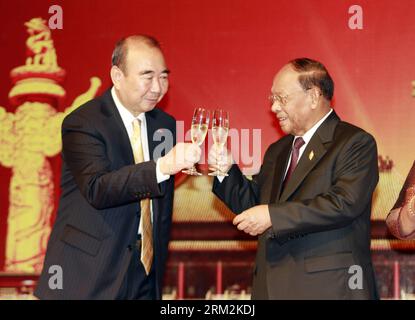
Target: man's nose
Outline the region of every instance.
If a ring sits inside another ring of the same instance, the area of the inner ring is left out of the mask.
[[[281,111],[281,108],[278,102],[275,100],[272,104],[271,108],[272,112],[277,113],[275,112]]]
[[[160,81],[157,77],[154,77],[152,81],[151,91],[155,93],[159,93],[161,92],[161,88]]]

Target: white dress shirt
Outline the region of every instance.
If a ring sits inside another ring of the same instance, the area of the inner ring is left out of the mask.
[[[133,131],[133,122],[136,118],[140,120],[141,140],[143,151],[144,161],[150,161],[149,145],[148,143],[147,126],[145,113],[141,113],[138,117],[134,117],[134,115],[122,104],[117,95],[115,91],[114,87],[111,88],[111,94],[120,115],[129,137],[131,142]],[[159,158],[156,162],[156,171],[157,183],[160,183],[170,178],[170,175],[164,175],[160,170]],[[153,217],[152,202],[150,206],[151,214],[151,218],[153,222]],[[140,218],[139,234],[141,234],[142,226],[142,222]]]
[[[329,112],[322,118],[310,129],[305,133],[302,137],[305,143],[304,144],[299,150],[299,155],[297,164],[300,161],[301,157],[305,150],[308,144],[317,130],[330,114],[331,114],[333,110],[334,109],[330,108]],[[289,165],[291,160],[292,152],[291,152],[285,172],[284,176],[284,180],[288,171]],[[299,136],[295,136],[292,145],[292,150],[296,138],[301,137]]]
[[[322,118],[310,129],[305,133],[302,137],[305,143],[300,149],[299,152],[299,156],[298,161],[300,161],[302,155],[306,147],[317,130],[320,126],[332,112],[333,110],[334,109],[330,108],[329,112]],[[285,170],[284,179],[288,171],[290,160],[291,162],[291,153],[288,162],[288,164]],[[221,182],[227,177],[219,176],[216,178]],[[293,141],[293,145],[296,138],[300,136],[295,136]]]

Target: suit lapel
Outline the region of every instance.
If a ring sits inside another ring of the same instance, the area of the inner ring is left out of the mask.
[[[324,155],[326,151],[318,136],[314,135],[313,137],[307,146],[298,163],[291,177],[287,183],[281,195],[280,201],[282,202],[286,201],[289,197],[298,187],[307,175],[320,160]]]
[[[104,104],[102,108],[102,112],[107,116],[112,118],[107,125],[110,131],[113,132],[115,137],[117,137],[117,143],[123,159],[127,159],[129,164],[134,164],[134,157],[129,138],[128,134],[121,117],[116,107],[111,95],[111,91],[107,90],[103,96]],[[153,152],[156,146],[158,141],[154,141],[153,136],[155,131],[159,128],[160,124],[158,122],[154,111],[150,111],[145,113],[147,129],[147,135],[150,159],[153,159]]]
[[[147,137],[148,145],[149,149],[150,159],[153,159],[154,150],[156,146],[156,141],[154,141],[153,137],[155,132],[158,128],[160,125],[155,118],[155,116],[154,112],[150,111],[145,113],[147,128]]]
[[[147,129],[147,135],[149,152],[150,160],[158,160],[154,158],[154,150],[159,142],[160,141],[155,141],[154,137],[154,133],[161,128],[162,128],[163,124],[162,120],[158,116],[157,118],[156,109],[145,113]],[[163,201],[163,198],[153,198],[151,201],[153,216],[153,238],[158,237],[158,233],[161,228],[161,221],[160,216],[161,212],[160,205]],[[166,190],[166,183],[164,182],[159,184],[160,191],[164,193]]]
[[[273,203],[277,199],[279,199],[281,192],[285,169],[287,168],[289,157],[291,152],[292,144],[294,136],[290,136],[284,141],[284,145],[282,147],[281,152],[279,152],[277,157],[274,162],[275,166],[274,167],[274,172],[272,180],[272,185],[271,192],[269,200],[269,203]]]
[[[121,117],[117,109],[114,101],[111,95],[111,91],[109,88],[104,94],[102,98],[105,104],[102,107],[102,111],[106,116],[110,118],[106,125],[108,129],[114,137],[116,137],[118,149],[120,154],[121,154],[122,158],[126,160],[126,164],[134,164],[134,157],[129,138],[128,134]]]
[[[280,201],[285,202],[295,191],[300,185],[307,175],[319,162],[323,157],[327,151],[328,146],[325,145],[332,141],[335,129],[340,119],[338,117],[334,111],[330,115],[321,125],[317,130],[308,144],[301,157],[290,179],[287,183],[281,195]]]
[[[126,159],[127,164],[134,164],[134,156],[128,134],[121,117],[112,98],[110,89],[105,92],[102,98],[103,102],[102,111],[109,119],[106,126],[117,140],[116,144],[119,148],[119,151],[123,159]],[[153,152],[156,146],[156,142],[153,138],[154,133],[162,124],[159,119],[158,120],[154,110],[145,113],[147,129],[148,147],[149,147],[150,159],[153,159]],[[155,199],[157,198],[151,200],[153,212],[153,227],[154,237],[157,237],[157,233],[160,228],[159,226],[160,222],[159,215],[160,214],[159,203],[163,199]],[[165,183],[161,183],[160,187],[163,193],[166,187]]]

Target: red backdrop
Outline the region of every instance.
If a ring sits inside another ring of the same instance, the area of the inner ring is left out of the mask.
[[[235,128],[262,128],[262,154],[270,143],[280,137],[267,100],[273,76],[278,69],[290,59],[305,56],[320,60],[326,65],[335,81],[335,109],[343,119],[361,126],[376,137],[380,154],[391,156],[398,172],[405,177],[415,156],[412,140],[415,135],[413,100],[411,96],[411,81],[415,79],[415,65],[413,61],[415,50],[415,0],[390,1],[270,0],[186,0],[53,1],[39,0],[35,2],[24,0],[0,1],[1,31],[0,104],[10,112],[14,111],[8,103],[8,93],[11,88],[9,73],[12,68],[24,64],[27,33],[23,23],[36,16],[49,20],[48,6],[59,3],[63,9],[63,30],[53,30],[52,34],[58,58],[58,64],[68,72],[64,85],[67,95],[63,108],[88,87],[90,76],[97,76],[104,81],[100,93],[110,85],[109,74],[111,52],[117,39],[128,34],[141,33],[154,35],[162,43],[168,65],[172,71],[169,92],[161,105],[179,120],[185,120],[188,129],[192,109],[199,105],[214,108],[219,106],[230,111],[231,126]],[[10,170],[0,166],[0,271],[4,263],[4,245],[8,208],[8,191]],[[357,3],[363,8],[363,30],[352,30],[348,27],[349,7]],[[53,161],[56,182],[58,186],[60,160],[58,156]]]

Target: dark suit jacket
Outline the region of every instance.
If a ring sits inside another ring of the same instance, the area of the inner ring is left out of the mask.
[[[233,212],[238,213],[258,204],[268,204],[272,223],[272,227],[259,236],[253,283],[252,299],[364,299],[377,298],[377,291],[371,259],[370,244],[370,222],[372,194],[378,181],[377,150],[376,143],[372,136],[361,129],[340,120],[334,111],[320,126],[308,144],[291,178],[282,192],[283,178],[290,154],[293,140],[293,135],[287,135],[270,146],[266,152],[259,174],[250,181],[243,176],[236,164],[232,167],[227,178],[221,183],[215,179],[213,191]],[[352,290],[349,286],[349,279],[354,284],[360,284],[352,276],[357,274],[353,268],[349,269],[353,265],[361,266],[363,288]]]
[[[174,185],[174,177],[157,185],[156,172],[156,164],[154,160],[134,165],[134,159],[128,135],[109,90],[102,96],[88,102],[73,112],[64,119],[62,127],[62,150],[63,164],[61,180],[61,196],[56,220],[49,241],[44,264],[35,295],[42,299],[112,299],[116,297],[129,264],[133,248],[131,244],[135,243],[140,219],[139,199],[151,198],[153,213],[154,255],[153,266],[156,276],[156,289],[157,299],[161,298],[161,284],[164,272],[170,233]],[[174,140],[167,148],[166,152],[175,144],[176,126],[174,118],[157,108],[145,114],[147,124],[150,158],[159,142],[152,138],[155,132],[162,135],[171,132]],[[61,266],[63,273],[63,289],[50,289],[48,283],[53,274],[49,274],[49,268],[54,265]]]

